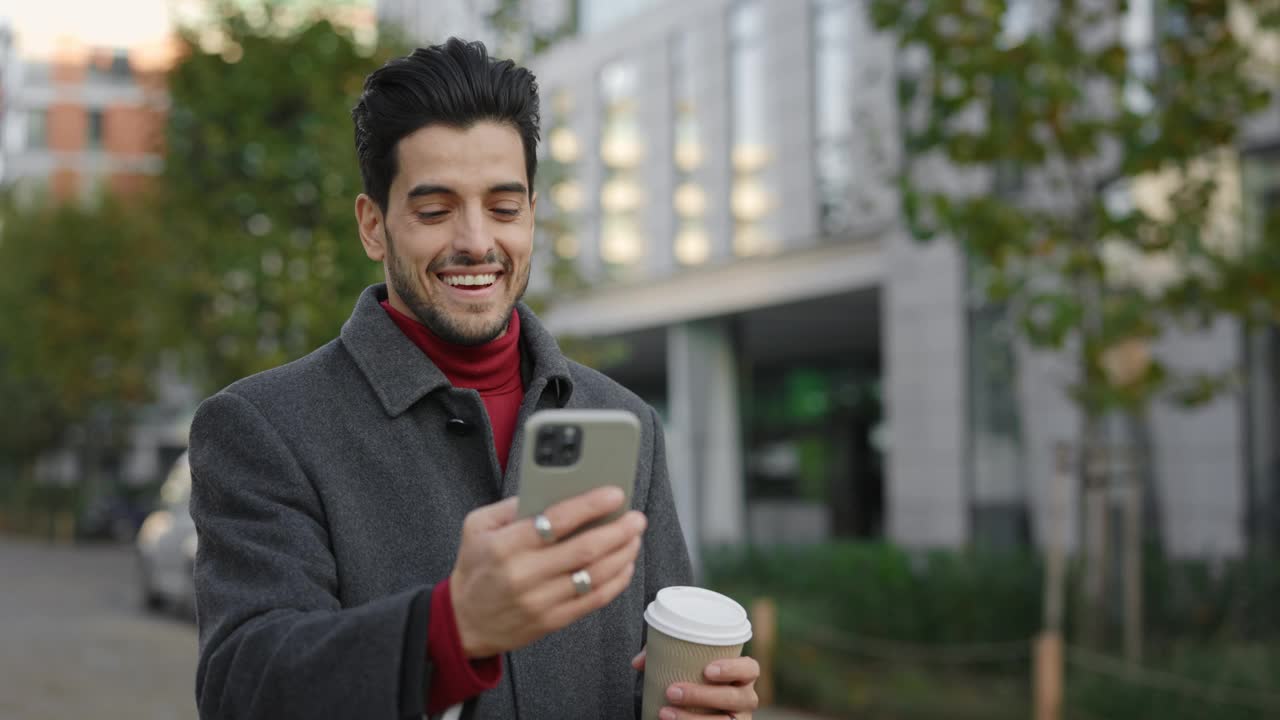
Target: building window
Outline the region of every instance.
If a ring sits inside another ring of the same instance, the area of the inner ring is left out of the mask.
[[[88,82],[95,82],[119,84],[132,82],[133,77],[127,51],[122,49],[117,49],[99,53],[89,61],[88,69]]]
[[[855,367],[848,355],[806,362],[793,361],[783,364],[752,365],[744,386],[744,469],[752,539],[757,542],[815,542],[838,536],[874,539],[884,535],[884,454],[876,439],[884,417],[879,379],[865,368]]]
[[[676,227],[673,248],[675,258],[681,265],[695,265],[703,263],[710,257],[711,244],[706,221],[707,201],[705,192],[697,177],[704,163],[705,153],[697,103],[697,89],[694,81],[698,43],[693,32],[683,32],[675,37],[672,46],[671,79],[673,91],[674,125],[673,159],[675,186],[672,200],[676,218]]]
[[[855,66],[852,29],[854,8],[851,0],[815,0],[813,4],[815,135],[815,162],[819,208],[820,227],[824,236],[841,235],[853,226],[853,136],[854,132],[853,73]]]
[[[659,4],[658,0],[577,0],[577,9],[581,30],[587,34],[597,33],[617,26],[629,19],[634,17]]]
[[[26,146],[30,149],[44,149],[48,147],[47,128],[47,110],[32,110],[27,112],[26,119]]]
[[[566,90],[558,90],[551,93],[551,116],[546,145],[547,157],[539,170],[539,181],[548,188],[539,204],[542,214],[538,228],[549,239],[551,247],[557,257],[563,260],[573,260],[579,255],[578,224],[584,203],[583,190],[577,176],[577,169],[581,154],[580,141],[571,126],[574,108],[574,97]]]
[[[977,544],[1001,547],[1021,547],[1030,541],[1030,522],[1026,484],[1027,472],[1021,416],[1016,389],[1015,330],[1006,307],[975,298],[968,308],[967,413],[968,470],[972,495],[972,533]],[[970,275],[978,273],[976,263],[971,266]]]
[[[733,218],[733,244],[735,255],[750,256],[776,251],[779,245],[771,223],[776,197],[769,171],[774,160],[769,121],[767,89],[766,37],[764,9],[760,0],[744,0],[734,5],[730,15],[731,56],[732,136],[731,162],[733,176],[730,202]]]
[[[102,148],[103,137],[104,115],[103,111],[99,110],[89,110],[88,115],[87,144],[88,148],[96,150]]]
[[[601,257],[611,276],[618,277],[632,273],[645,253],[645,242],[640,218],[644,203],[643,191],[639,173],[644,147],[640,132],[637,102],[638,77],[635,63],[620,59],[605,66],[600,75],[600,93],[604,109],[600,148],[600,156],[604,170],[599,199],[602,216],[600,246]]]

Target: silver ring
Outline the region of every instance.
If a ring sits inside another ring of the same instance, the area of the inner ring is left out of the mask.
[[[574,585],[575,590],[578,595],[584,595],[590,593],[592,586],[591,576],[585,568],[574,573],[571,578]]]
[[[538,535],[544,542],[551,543],[555,541],[554,532],[550,520],[543,514],[537,514],[534,519],[534,528]]]

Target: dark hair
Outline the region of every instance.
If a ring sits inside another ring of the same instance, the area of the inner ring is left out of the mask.
[[[401,139],[425,126],[439,124],[465,129],[485,120],[511,124],[522,139],[529,190],[531,194],[537,165],[536,150],[539,134],[539,100],[536,79],[530,71],[509,60],[491,59],[483,43],[451,38],[443,44],[417,49],[407,56],[392,59],[366,78],[361,98],[351,112],[355,128],[355,145],[365,192],[385,211],[393,178],[398,171],[396,148]]]

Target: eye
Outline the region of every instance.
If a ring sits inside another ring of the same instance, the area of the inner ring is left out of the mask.
[[[417,213],[417,216],[424,221],[431,221],[440,219],[448,214],[448,210],[434,210],[432,211],[422,211]]]
[[[512,208],[500,207],[498,208],[493,208],[491,211],[500,216],[513,219],[520,214],[520,210],[517,208]]]

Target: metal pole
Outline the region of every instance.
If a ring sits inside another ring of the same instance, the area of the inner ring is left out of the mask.
[[[1056,447],[1055,460],[1055,471],[1052,477],[1050,492],[1048,534],[1046,538],[1046,564],[1044,610],[1044,628],[1061,633],[1065,604],[1065,539],[1067,499],[1073,466],[1071,447],[1066,443],[1061,443]]]
[[[1142,525],[1143,513],[1143,488],[1140,474],[1132,462],[1126,464],[1125,471],[1128,481],[1127,501],[1125,511],[1124,604],[1124,646],[1126,659],[1133,664],[1141,664],[1143,645],[1143,531]]]
[[[1084,462],[1085,538],[1084,604],[1083,641],[1086,646],[1096,650],[1102,648],[1105,632],[1106,598],[1106,571],[1108,563],[1108,516],[1109,502],[1106,464],[1108,460],[1106,449],[1100,442],[1094,442],[1085,450]]]
[[[1064,683],[1062,626],[1065,602],[1065,539],[1067,495],[1073,466],[1071,447],[1066,443],[1058,443],[1055,454],[1055,470],[1052,477],[1049,498],[1048,532],[1045,541],[1046,560],[1044,594],[1044,629],[1036,639],[1033,652],[1035,666],[1033,673],[1035,708],[1035,720],[1057,720],[1061,719]]]

